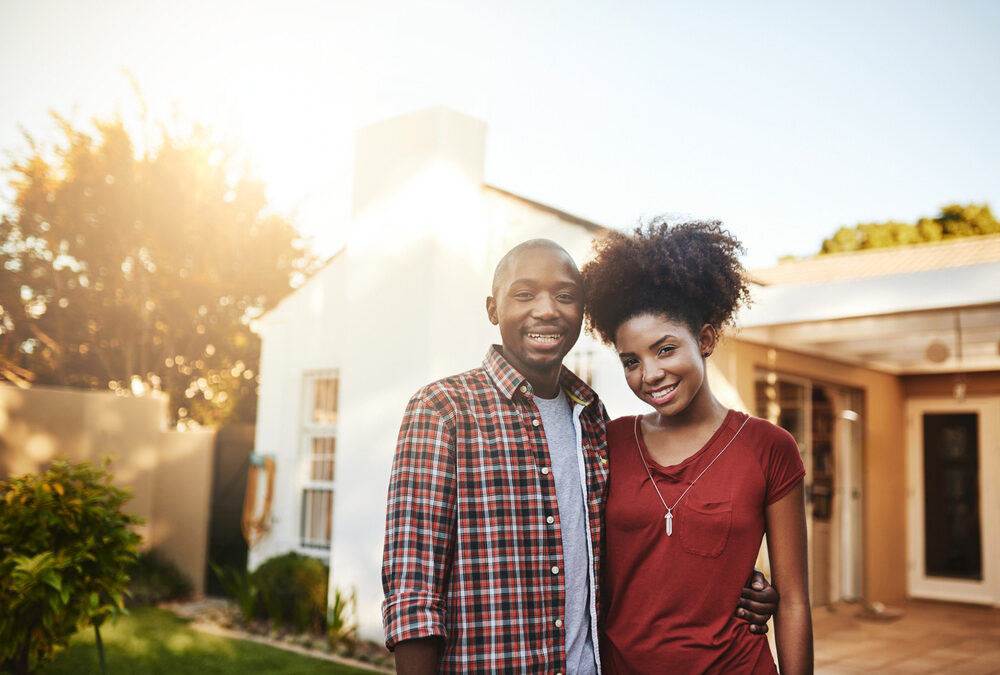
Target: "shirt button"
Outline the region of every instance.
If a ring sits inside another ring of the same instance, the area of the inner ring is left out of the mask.
[[[553,516],[549,516],[546,518],[546,522],[549,524],[553,524],[554,522],[554,518]]]
[[[557,575],[559,573],[559,569],[561,569],[557,566],[553,566],[551,569],[551,571],[553,575]]]
[[[549,473],[549,468],[547,467],[542,467],[541,469],[541,473],[544,475],[548,475]]]
[[[539,420],[537,419],[533,419],[531,423],[532,423],[532,426],[537,427],[539,426]]]
[[[554,624],[557,628],[561,628],[563,625],[563,621],[560,619],[556,619],[554,623]]]
[[[520,390],[522,393],[526,393],[527,391],[527,387],[522,385],[520,388]]]

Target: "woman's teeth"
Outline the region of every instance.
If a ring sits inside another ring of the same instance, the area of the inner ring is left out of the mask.
[[[656,391],[650,392],[650,397],[655,400],[663,399],[673,392],[676,389],[677,385],[675,382],[675,384]]]

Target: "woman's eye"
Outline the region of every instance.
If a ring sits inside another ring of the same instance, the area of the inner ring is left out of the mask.
[[[557,299],[560,301],[569,303],[574,301],[576,299],[572,295],[567,293],[557,295]]]
[[[637,365],[637,360],[633,359],[627,359],[622,361],[623,368],[627,370]]]
[[[677,348],[673,345],[665,345],[659,349],[659,355],[665,355],[675,350]]]

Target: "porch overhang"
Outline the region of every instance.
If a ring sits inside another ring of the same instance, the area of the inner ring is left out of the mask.
[[[893,374],[945,373],[1000,370],[1000,262],[882,276],[795,285],[753,286],[753,305],[738,315],[736,335],[741,339],[858,365]]]

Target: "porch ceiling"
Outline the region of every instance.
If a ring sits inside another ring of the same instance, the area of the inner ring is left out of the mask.
[[[899,374],[1000,370],[1000,263],[827,283],[758,287],[754,289],[754,305],[739,316],[737,324],[739,338]]]

